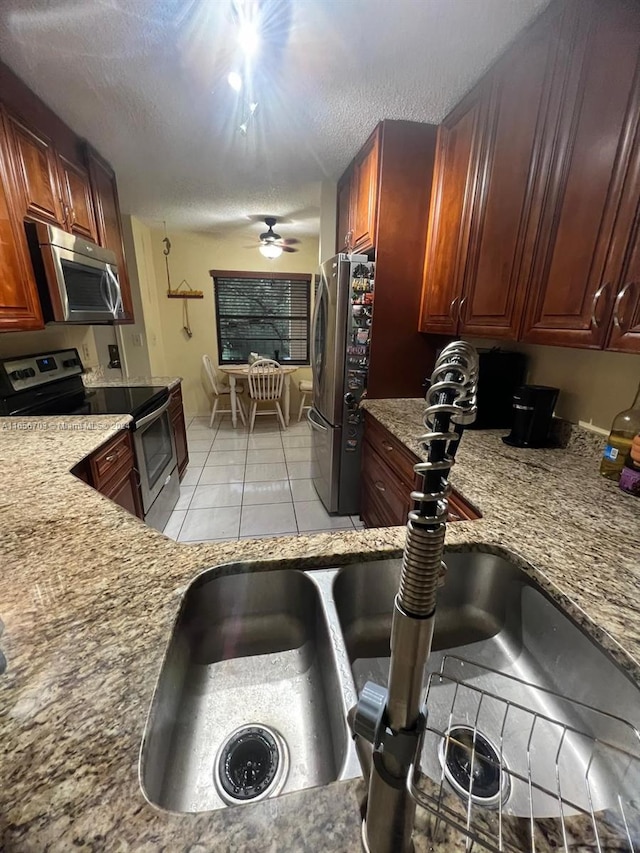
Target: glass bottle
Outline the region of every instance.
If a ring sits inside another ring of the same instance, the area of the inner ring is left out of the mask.
[[[626,460],[630,451],[633,438],[640,433],[640,386],[639,386],[633,403],[631,407],[621,412],[614,418],[601,463],[600,468],[601,475],[611,480],[618,481]]]

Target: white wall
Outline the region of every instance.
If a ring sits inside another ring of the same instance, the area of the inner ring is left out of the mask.
[[[78,350],[85,367],[94,369],[101,365],[106,368],[108,357],[107,351],[99,353],[95,338],[93,327],[87,326],[48,325],[44,330],[25,332],[0,332],[0,357],[7,357],[25,355],[52,350],[74,347]]]
[[[336,182],[326,180],[321,183],[320,200],[320,223],[319,246],[319,264],[335,256],[337,219],[337,186]]]

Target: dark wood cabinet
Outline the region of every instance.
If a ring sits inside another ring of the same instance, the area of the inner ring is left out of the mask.
[[[361,475],[361,515],[366,527],[404,526],[407,522],[408,514],[412,506],[410,495],[412,490],[420,486],[421,479],[412,468],[421,460],[373,417],[370,413],[366,412]],[[468,504],[460,494],[453,491],[449,501],[449,521],[473,520],[480,517],[476,510]]]
[[[137,470],[131,435],[128,430],[123,430],[87,457],[73,469],[74,475],[140,519],[144,517],[140,487],[139,474]]]
[[[423,274],[423,293],[420,316],[420,331],[441,334],[456,334],[458,330],[464,276],[477,174],[481,132],[487,105],[475,90],[445,121],[439,129],[431,207]]]
[[[519,334],[527,290],[522,285],[530,258],[525,242],[526,228],[539,218],[540,204],[535,195],[532,177],[541,153],[543,121],[559,44],[557,29],[559,14],[545,16],[543,24],[532,29],[519,43],[517,52],[506,55],[487,79],[481,96],[486,103],[488,114],[483,129],[483,140],[477,172],[472,168],[467,176],[477,187],[472,215],[468,254],[463,264],[464,280],[460,294],[458,333],[515,340]]]
[[[640,6],[627,0],[554,0],[445,120],[440,130],[425,259],[420,330],[433,333],[466,334],[555,345],[639,351],[635,245],[637,239],[639,166],[638,117],[640,110]]]
[[[367,253],[375,247],[376,241],[376,226],[379,182],[378,175],[380,132],[376,129],[356,158],[353,165],[351,183],[351,197],[352,203],[350,217],[350,229],[352,233],[352,247],[354,251]]]
[[[421,278],[424,256],[424,237],[427,227],[437,128],[432,125],[402,121],[383,121],[376,128],[338,183],[337,216],[337,249],[342,250],[346,234],[350,231],[354,249],[375,258],[375,291],[373,316],[370,331],[370,359],[367,392],[370,398],[417,396],[421,394],[424,377],[430,372],[434,362],[437,343],[417,330],[415,317],[419,314],[421,294]]]
[[[44,134],[39,133],[27,126],[16,117],[9,113],[7,120],[11,141],[15,174],[21,191],[22,215],[52,223],[61,227],[65,227],[65,221],[58,178],[56,154],[51,143]]]
[[[186,428],[181,387],[179,386],[172,390],[170,397],[170,406],[169,411],[173,429],[176,448],[177,462],[178,471],[180,480],[182,480],[187,468],[189,461]]]
[[[124,250],[122,227],[115,174],[111,166],[95,151],[88,146],[87,151],[89,171],[94,207],[96,213],[98,241],[100,245],[110,249],[116,254],[119,280],[125,317],[118,322],[124,323],[133,322],[133,306]]]
[[[14,204],[14,199],[10,193],[13,181],[10,169],[10,155],[8,134],[3,114],[0,111],[0,331],[43,329],[44,325],[34,276],[27,250],[22,223]]]
[[[139,484],[138,471],[133,467],[123,471],[121,475],[108,483],[104,488],[100,490],[102,494],[137,517],[143,519],[143,514]]]
[[[608,0],[604,3],[582,2],[575,14],[575,36],[568,68],[561,68],[561,77],[553,83],[554,91],[562,93],[557,119],[547,123],[545,145],[553,150],[545,190],[545,207],[538,234],[523,339],[528,342],[600,348],[605,344],[615,295],[614,283],[605,279],[605,272],[631,150],[629,129],[636,121],[638,106],[637,94],[640,50],[640,7],[622,0]]]
[[[382,132],[381,125],[378,125],[338,183],[337,192],[337,211],[336,250],[340,252],[349,250],[367,254],[373,251],[376,246],[376,230],[378,209],[380,150]]]
[[[96,241],[97,235],[96,224],[88,170],[60,155],[59,159],[64,211],[67,230],[92,241]]]
[[[24,229],[24,220],[35,220],[51,224],[112,249],[116,255],[125,317],[119,322],[133,322],[133,308],[123,246],[122,231],[115,176],[110,166],[51,111],[7,66],[0,62],[0,245],[0,331],[19,331],[43,328],[42,312]]]

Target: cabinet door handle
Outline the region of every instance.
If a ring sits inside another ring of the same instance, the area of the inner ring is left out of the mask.
[[[375,481],[374,484],[375,488],[379,491],[384,493],[385,491],[386,493],[386,488],[384,484],[380,481]]]
[[[635,284],[631,281],[626,283],[616,297],[614,305],[614,312],[613,321],[616,328],[622,330],[623,324],[623,318],[619,315],[620,306],[630,288]]]
[[[451,320],[455,323],[457,322],[455,311],[455,307],[460,297],[455,297],[450,304],[449,315]]]
[[[353,237],[353,230],[349,230],[345,236],[345,248],[347,254],[351,253]]]
[[[458,310],[458,322],[461,323],[463,322],[462,314],[464,306],[467,300],[467,296],[463,296],[459,303]]]
[[[119,452],[116,452],[105,457],[105,461],[107,462],[111,462],[117,459],[119,455]]]
[[[606,282],[595,292],[593,299],[591,317],[591,323],[592,327],[596,328],[600,325],[596,315],[599,303],[602,296],[605,292],[609,284],[610,283]]]
[[[393,451],[393,445],[388,442],[383,440],[382,445],[385,450],[389,452]]]

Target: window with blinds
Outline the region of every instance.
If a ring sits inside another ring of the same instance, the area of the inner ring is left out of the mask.
[[[219,364],[247,363],[251,352],[291,364],[309,364],[310,295],[311,277],[306,275],[277,276],[269,273],[247,273],[210,271],[214,280]]]

